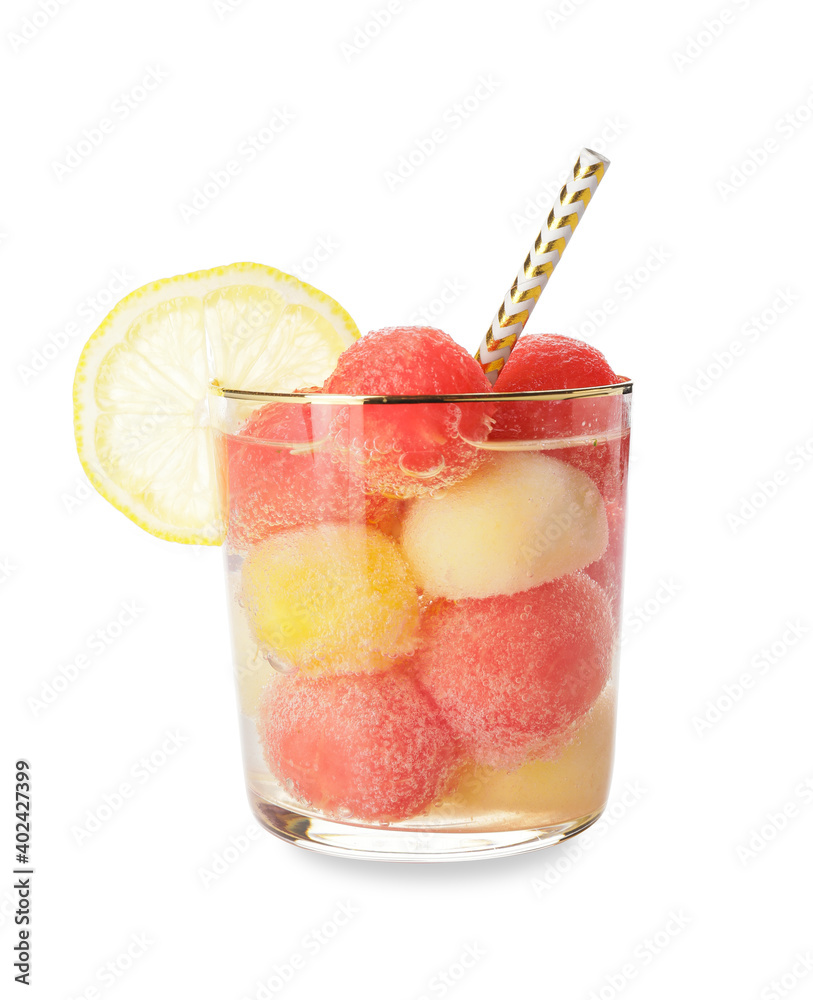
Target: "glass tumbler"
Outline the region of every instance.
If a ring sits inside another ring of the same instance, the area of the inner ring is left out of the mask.
[[[631,391],[629,383],[569,391],[420,397],[350,397],[318,393],[265,394],[212,385],[211,404],[222,506],[227,522],[227,587],[246,782],[252,809],[265,829],[299,846],[333,854],[402,861],[464,859],[522,852],[558,842],[587,828],[600,816],[607,799],[613,759]]]

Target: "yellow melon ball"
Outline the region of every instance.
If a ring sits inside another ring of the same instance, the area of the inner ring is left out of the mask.
[[[313,674],[373,671],[391,666],[397,657],[414,652],[419,613],[416,585],[396,542],[377,530],[360,526],[323,524],[274,534],[252,551],[242,567],[242,596],[251,626],[259,642],[285,665]]]

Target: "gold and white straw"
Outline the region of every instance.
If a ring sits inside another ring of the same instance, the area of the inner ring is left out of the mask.
[[[594,193],[609,166],[609,161],[594,151],[584,148],[547,218],[546,225],[537,237],[475,356],[493,385],[497,378],[527,321]]]

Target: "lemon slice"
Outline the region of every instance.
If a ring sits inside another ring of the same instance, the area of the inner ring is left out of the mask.
[[[194,544],[221,544],[223,533],[207,398],[209,381],[214,378],[224,387],[260,391],[285,392],[320,383],[331,373],[340,354],[360,333],[346,311],[327,295],[287,274],[258,264],[240,263],[158,281],[137,289],[118,303],[83,347],[74,382],[74,426],[80,460],[93,486],[111,503],[147,531],[164,539]]]

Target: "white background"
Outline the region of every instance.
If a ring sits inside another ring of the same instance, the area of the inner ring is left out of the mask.
[[[49,0],[57,14],[32,20],[36,0],[7,0],[2,9],[2,118],[3,428],[3,786],[0,904],[3,991],[11,980],[12,765],[18,756],[31,758],[34,784],[34,985],[26,995],[45,998],[177,996],[224,1000],[269,996],[590,998],[811,997],[813,974],[794,958],[812,947],[809,900],[812,794],[809,531],[813,448],[810,252],[813,79],[809,56],[813,18],[808,0],[729,1],[724,23],[719,0],[536,2],[401,1],[381,31],[371,20],[371,2],[226,0]],[[603,150],[613,164],[537,310],[530,329],[583,334],[636,382],[619,741],[609,821],[562,847],[502,861],[436,866],[377,865],[318,857],[254,832],[241,781],[220,553],[163,543],[143,533],[87,488],[72,444],[71,381],[79,350],[112,299],[154,278],[244,259],[300,270],[349,309],[362,329],[406,321],[452,286],[432,319],[474,350],[538,227],[536,219],[582,144]],[[126,780],[136,793],[81,846],[74,832]],[[231,158],[241,171],[188,221],[180,208]],[[252,162],[237,151],[278,112],[295,117]],[[90,665],[42,711],[31,704],[80,652]],[[95,654],[87,640],[116,620],[124,601],[143,609],[119,638]],[[146,782],[133,777],[137,761],[159,749],[171,731],[186,741]],[[401,183],[386,177],[427,138],[439,126],[445,137]],[[115,125],[78,165],[65,170],[70,151],[107,116]],[[355,914],[330,940],[315,935],[348,901]],[[298,951],[307,959],[281,990],[272,976]],[[225,852],[234,862],[206,886],[201,873]],[[480,956],[459,980],[455,964],[468,945]],[[482,98],[464,121],[453,109],[477,90]],[[147,935],[146,952],[127,959],[134,935]],[[163,79],[151,93],[137,89],[147,73]],[[318,264],[310,258],[321,240],[332,248]],[[98,978],[106,962],[126,973]]]

